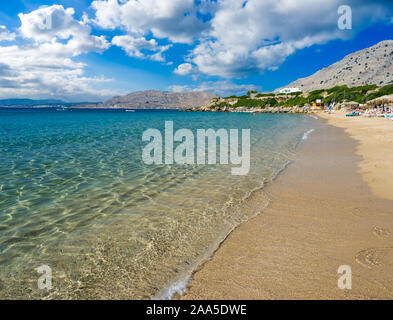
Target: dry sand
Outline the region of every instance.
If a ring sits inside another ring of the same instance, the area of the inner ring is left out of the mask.
[[[375,196],[393,200],[393,121],[385,118],[345,117],[345,112],[339,112],[336,114],[330,114],[324,113],[320,114],[323,118],[328,119],[329,124],[342,128],[353,138],[358,141],[357,152],[362,158],[359,164],[363,178],[368,184]]]
[[[380,119],[345,119],[340,115],[332,115],[328,122],[336,126],[327,125],[325,120],[320,120],[320,125],[299,148],[295,161],[268,187],[252,196],[246,206],[258,206],[263,192],[271,198],[270,205],[255,218],[243,224],[228,237],[210,260],[194,273],[189,292],[181,299],[393,299],[393,203],[392,199],[393,183],[391,166],[393,154],[391,131],[393,127],[392,121]],[[342,290],[338,288],[338,269],[340,265],[349,265],[352,270],[352,290]],[[354,140],[339,127],[346,127],[349,134],[360,141]]]

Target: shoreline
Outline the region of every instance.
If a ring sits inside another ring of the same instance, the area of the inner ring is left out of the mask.
[[[248,194],[238,205],[241,210],[253,211],[255,213],[246,220],[237,225],[233,226],[228,232],[222,234],[203,252],[199,256],[188,268],[173,278],[150,299],[154,300],[169,300],[178,299],[188,292],[189,283],[191,282],[193,275],[203,268],[206,263],[212,258],[233,232],[244,224],[255,218],[260,214],[260,209],[264,210],[269,204],[270,200],[264,191],[267,186],[275,181],[291,164],[294,160],[289,160],[282,168],[277,171],[271,181],[262,183],[262,185],[254,189],[250,190]],[[295,150],[303,142],[308,139],[309,135],[314,132],[315,128],[309,130],[304,132],[302,137],[296,145]],[[254,204],[255,199],[259,199],[257,205]],[[310,115],[315,119],[319,119],[317,117]]]
[[[368,185],[358,171],[363,159],[357,151],[361,145],[339,126],[333,126],[331,121],[321,120],[321,125],[304,143],[300,144],[296,159],[265,191],[271,199],[269,206],[257,216],[236,228],[219,247],[210,259],[197,270],[193,274],[189,284],[189,292],[179,299],[361,299],[371,299],[376,298],[389,299],[393,298],[393,280],[384,278],[393,265],[393,223],[389,218],[393,211],[393,206],[391,200],[378,198],[372,194]],[[353,290],[338,290],[337,285],[338,275],[337,270],[340,265],[350,265],[353,273]],[[259,201],[257,194],[249,200],[248,206],[258,206]]]

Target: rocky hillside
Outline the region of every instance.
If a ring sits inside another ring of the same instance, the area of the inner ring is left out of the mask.
[[[285,87],[296,87],[303,91],[309,91],[330,88],[339,85],[346,85],[350,87],[364,85],[376,84],[380,87],[393,82],[393,40],[385,40],[371,47],[351,54],[330,66],[322,69],[314,74],[308,77],[296,80]]]
[[[142,91],[134,92],[125,96],[117,96],[105,102],[101,107],[110,108],[118,108],[153,109],[167,109],[183,107],[195,107],[208,104],[215,95],[207,92],[192,92],[180,93],[152,90],[147,91]]]

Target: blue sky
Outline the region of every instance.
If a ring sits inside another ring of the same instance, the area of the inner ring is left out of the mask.
[[[390,1],[338,0],[164,0],[15,0],[0,2],[0,98],[59,98],[69,101],[101,101],[115,95],[125,94],[133,91],[150,89],[180,91],[199,90],[212,91],[219,95],[240,94],[250,89],[265,91],[273,90],[314,72],[339,60],[349,53],[374,45],[380,41],[393,38],[393,5]],[[352,30],[340,30],[337,23],[341,15],[337,12],[340,5],[348,5],[351,10]]]

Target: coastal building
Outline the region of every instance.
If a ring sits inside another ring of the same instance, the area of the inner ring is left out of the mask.
[[[302,91],[298,88],[292,87],[287,87],[289,88],[284,88],[279,91],[280,93],[284,94],[288,94],[297,92],[301,92]]]

